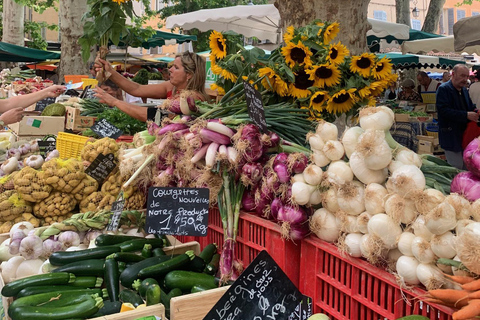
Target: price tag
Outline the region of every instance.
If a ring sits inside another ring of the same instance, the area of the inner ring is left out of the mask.
[[[307,320],[312,314],[312,298],[305,296],[304,295],[302,299],[295,309],[293,313],[289,316],[288,320]]]
[[[55,97],[47,97],[47,98],[40,100],[36,103],[35,110],[36,111],[42,111],[46,108],[45,107],[53,103],[55,103],[56,99]]]
[[[262,133],[268,133],[267,123],[265,117],[264,109],[262,99],[261,93],[255,89],[252,85],[247,82],[244,82],[244,88],[249,117],[255,125],[257,125]]]
[[[47,154],[52,151],[56,149],[56,137],[53,135],[47,135],[41,140],[37,142],[39,147],[40,155],[44,158],[46,158]]]
[[[188,235],[193,236],[206,236],[208,223],[209,195],[209,188],[178,188],[156,187],[150,187],[148,191],[146,220],[145,231],[150,234]]]
[[[122,195],[119,199],[112,204],[112,214],[109,225],[108,224],[107,230],[110,231],[115,231],[118,229],[120,222],[122,212],[125,204],[125,200],[124,200]]]
[[[123,132],[119,129],[104,119],[101,120],[97,121],[96,121],[92,127],[90,129],[96,133],[98,135],[103,138],[104,137],[108,137],[114,139],[115,139],[122,135]]]
[[[117,166],[113,153],[106,154],[108,155],[99,154],[95,160],[85,169],[85,173],[93,178],[101,185],[109,175]]]
[[[288,320],[302,300],[303,296],[269,254],[263,249],[231,286],[204,318],[204,320],[250,319],[255,320],[273,319],[278,320]],[[292,318],[295,319],[304,319],[302,318]]]

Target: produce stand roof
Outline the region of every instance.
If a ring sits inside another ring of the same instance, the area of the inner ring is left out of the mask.
[[[15,45],[4,42],[0,42],[0,61],[15,62],[39,62],[44,61],[50,59],[60,59],[60,53],[48,51],[29,48]]]
[[[378,57],[381,58],[385,57],[391,60],[391,61],[395,67],[400,69],[419,68],[450,68],[458,64],[465,64],[465,62],[457,60],[440,57],[436,56],[420,55],[411,54],[391,53],[384,54],[377,54]]]
[[[176,43],[181,44],[185,42],[196,41],[197,37],[194,35],[185,35],[174,33],[157,30],[156,29],[156,33],[152,37],[147,40],[142,42],[141,47],[147,49],[156,47],[160,47],[166,44],[174,44]],[[119,44],[119,46],[126,46],[122,41]],[[166,43],[170,41],[172,43]],[[131,46],[133,45],[128,45]]]

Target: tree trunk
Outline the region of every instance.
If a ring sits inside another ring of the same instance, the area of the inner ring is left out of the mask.
[[[64,82],[64,75],[74,75],[89,74],[87,64],[83,62],[81,55],[81,47],[78,43],[78,39],[83,35],[83,24],[81,20],[82,15],[87,11],[87,0],[61,0],[59,3],[60,29],[61,37],[61,48],[62,54],[59,67],[57,71],[59,76],[59,83]]]
[[[395,0],[396,6],[396,23],[404,24],[409,26],[411,29],[411,19],[410,14],[411,16],[410,5],[410,0]]]
[[[5,42],[21,46],[24,46],[24,6],[17,3],[13,0],[3,0],[3,28],[2,41]]]
[[[284,32],[288,26],[300,27],[310,23],[315,19],[319,19],[332,22],[337,21],[340,25],[340,31],[334,42],[339,41],[346,45],[353,55],[359,54],[367,51],[367,46],[366,33],[371,27],[367,20],[368,7],[370,0],[276,0],[274,4],[279,11],[281,19],[281,26]]]
[[[422,31],[432,33],[436,33],[438,29],[439,23],[439,21],[443,7],[446,1],[447,0],[431,0],[428,9],[427,14],[425,18],[424,24],[422,28]],[[472,32],[474,32],[473,29]]]

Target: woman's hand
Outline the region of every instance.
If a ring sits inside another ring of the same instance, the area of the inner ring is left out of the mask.
[[[94,89],[95,93],[94,96],[98,98],[99,99],[101,103],[105,103],[113,107],[117,101],[118,99],[109,94],[104,90],[99,87],[98,87]]]
[[[0,116],[0,121],[1,119],[4,123],[6,125],[18,122],[22,120],[23,116],[23,112],[24,112],[23,108],[14,108],[16,109],[12,109],[5,112]]]
[[[46,93],[47,97],[57,97],[66,90],[66,87],[62,85],[54,85],[41,90],[44,91]]]
[[[95,62],[94,66],[96,73],[103,69],[107,72],[111,73],[114,71],[115,71],[109,62],[105,60],[99,58],[95,60]]]

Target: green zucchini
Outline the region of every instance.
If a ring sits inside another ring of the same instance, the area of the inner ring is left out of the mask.
[[[156,248],[152,250],[152,254],[154,257],[157,256],[162,256],[166,255],[165,250],[164,252],[163,248]]]
[[[106,300],[108,301],[104,301],[104,305],[103,307],[99,309],[97,313],[91,316],[91,318],[95,318],[118,313],[120,312],[122,304],[122,302],[118,301],[113,302]]]
[[[103,270],[104,263],[105,259],[89,259],[85,260],[73,262],[60,266],[52,271],[53,273],[60,272],[67,272],[75,274],[77,276],[103,276],[104,271]]]
[[[78,262],[89,259],[102,259],[113,253],[120,252],[121,250],[119,246],[105,246],[76,251],[59,251],[55,252],[50,255],[49,260],[52,265],[57,265],[59,266],[71,263]]]
[[[170,302],[172,298],[183,295],[182,294],[182,290],[178,289],[179,288],[175,288],[171,290],[170,291],[168,294],[164,295],[161,294],[161,302],[165,307],[166,318],[170,318]]]
[[[85,288],[76,287],[69,285],[55,285],[51,286],[37,286],[27,287],[21,290],[20,291],[16,296],[17,300],[19,298],[36,295],[38,294],[52,292],[76,291],[78,291],[82,289],[87,289]]]
[[[207,274],[212,275],[212,276],[216,274],[218,270],[219,266],[220,258],[220,254],[216,253],[212,258],[210,262],[205,268],[204,272]]]
[[[129,252],[142,250],[145,244],[149,244],[152,245],[152,248],[161,248],[165,246],[165,241],[162,239],[153,238],[145,239],[147,238],[144,238],[140,239],[136,239],[124,242],[118,244],[122,252]]]
[[[158,281],[155,279],[151,278],[147,278],[143,280],[138,279],[134,281],[133,288],[133,289],[137,290],[141,297],[144,298],[146,297],[146,292],[148,287],[154,284],[158,285]]]
[[[72,284],[75,280],[75,275],[71,273],[63,272],[59,272],[57,273],[51,273],[36,275],[12,281],[4,286],[1,291],[1,294],[6,297],[14,297],[23,289],[30,286],[61,285]]]
[[[176,257],[155,265],[150,266],[143,269],[138,272],[138,278],[155,277],[161,277],[165,275],[169,272],[181,268],[186,265],[190,261],[196,257],[191,249],[184,254],[182,254]]]
[[[168,273],[164,278],[165,286],[170,289],[177,288],[181,289],[184,292],[191,292],[192,286],[198,285],[203,287],[212,289],[218,287],[218,281],[213,276],[202,273],[180,270],[176,270]]]
[[[217,245],[215,243],[211,243],[206,246],[198,256],[204,260],[206,264],[208,264],[216,253],[217,253],[218,249]]]
[[[107,246],[119,244],[123,242],[128,241],[135,239],[145,239],[142,237],[130,236],[124,235],[120,235],[100,234],[95,240],[95,244],[97,247],[102,246]]]
[[[119,272],[120,274],[126,269],[127,265],[126,263],[121,261],[116,261],[118,262]]]
[[[145,260],[145,259],[146,258],[141,255],[131,252],[118,252],[108,256],[107,258],[112,258],[120,262],[137,262]]]
[[[134,280],[138,279],[138,275],[139,271],[145,268],[168,260],[172,258],[171,256],[160,256],[158,257],[151,257],[127,267],[120,275],[120,283],[125,287],[131,288],[132,284],[133,284]]]
[[[170,246],[172,245],[170,241],[167,236],[168,235],[162,234],[158,235],[158,233],[156,236],[157,238],[165,240],[165,246]]]
[[[199,256],[195,256],[185,267],[184,269],[190,271],[199,272],[203,272],[206,266],[206,264],[204,260],[200,257]]]
[[[88,276],[80,276],[75,278],[75,280],[71,285],[75,287],[88,288],[94,288],[101,287],[103,283],[103,279],[102,277]]]
[[[194,285],[191,290],[191,293],[202,292],[208,290],[212,289],[210,288],[206,288],[202,286],[198,285]]]
[[[137,306],[144,303],[143,299],[135,291],[127,289],[125,289],[120,292],[119,297],[120,301],[124,303],[131,303],[134,307],[138,307]]]
[[[148,306],[157,304],[161,302],[161,298],[160,300],[161,294],[161,290],[159,285],[157,284],[153,284],[149,286],[146,291],[146,305]]]
[[[100,297],[102,294],[102,289],[84,289],[86,288],[81,289],[77,288],[76,290],[72,290],[58,291],[58,290],[40,293],[35,294],[28,296],[18,297],[11,303],[10,307],[36,306],[42,306],[51,303],[56,306],[71,305],[70,300],[75,299],[79,296],[93,294],[98,294]],[[59,301],[54,303],[54,301]]]
[[[152,257],[152,245],[150,244],[145,244],[141,252],[141,257],[142,255],[145,259],[146,258]]]
[[[76,318],[87,318],[97,312],[103,305],[103,299],[94,295],[85,295],[85,300],[80,303],[73,305],[59,307],[29,306],[25,306],[13,308],[11,306],[8,310],[8,313],[12,320],[22,320],[26,319],[33,320],[43,320],[47,319],[52,320],[60,320]]]
[[[119,279],[120,275],[118,266],[118,262],[114,259],[106,259],[104,268],[105,272],[104,276],[105,284],[109,297],[110,301],[114,302],[119,300],[118,296],[120,291],[119,284]]]

